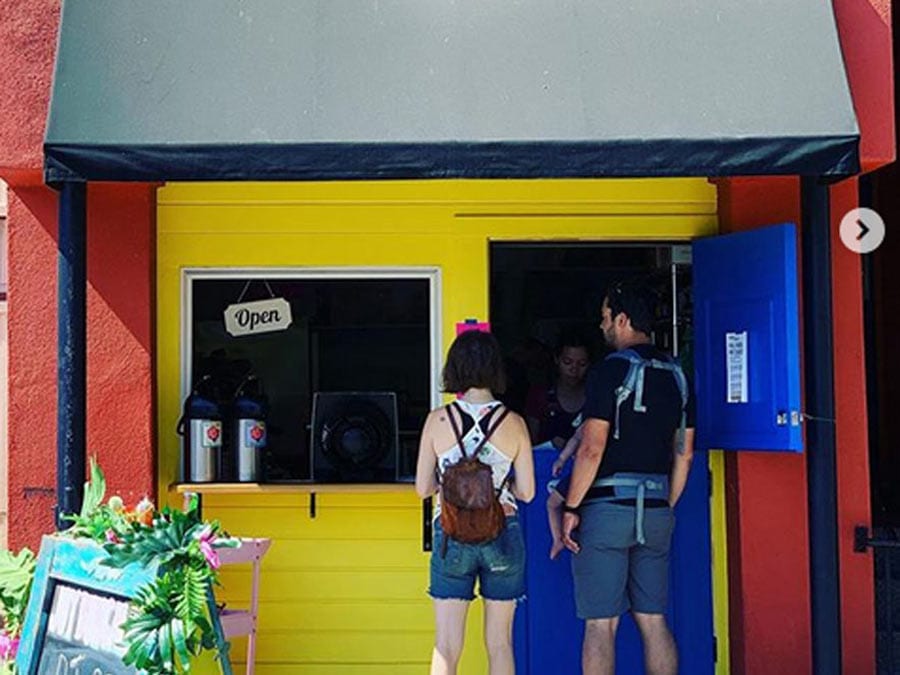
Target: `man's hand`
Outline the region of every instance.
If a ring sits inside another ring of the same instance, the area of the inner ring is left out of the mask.
[[[562,539],[565,546],[571,551],[576,554],[580,551],[580,546],[572,537],[573,532],[578,526],[580,522],[580,515],[569,512],[563,513],[563,530]]]

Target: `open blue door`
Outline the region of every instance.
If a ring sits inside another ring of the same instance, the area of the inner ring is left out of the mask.
[[[551,478],[551,467],[558,454],[555,450],[537,449],[535,453],[535,470],[539,491],[535,499],[519,509],[526,542],[527,600],[518,606],[514,626],[516,672],[522,675],[539,675],[580,673],[583,622],[576,618],[570,554],[564,551],[556,561],[549,560],[550,538],[545,505],[547,483]],[[670,578],[667,617],[679,650],[680,672],[692,675],[713,675],[716,660],[713,631],[709,494],[709,478],[706,452],[698,452],[685,490],[676,508],[676,524],[670,556]],[[644,675],[642,646],[637,627],[629,614],[624,614],[617,635],[616,675]]]
[[[801,388],[796,227],[791,223],[699,240],[693,243],[693,281],[695,344],[695,387],[697,398],[697,446],[702,449],[803,451],[801,403]]]

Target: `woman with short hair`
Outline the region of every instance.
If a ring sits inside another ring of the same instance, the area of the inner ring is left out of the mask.
[[[490,466],[493,485],[506,518],[504,526],[495,539],[479,544],[464,543],[446,535],[442,530],[440,498],[436,506],[430,570],[429,595],[434,599],[436,634],[431,666],[431,675],[450,675],[456,673],[463,646],[466,618],[469,605],[473,598],[476,579],[485,605],[485,638],[491,675],[507,675],[515,672],[512,643],[512,625],[516,602],[525,595],[525,546],[517,515],[517,500],[529,502],[535,494],[534,468],[530,439],[524,420],[504,407],[494,396],[505,391],[505,378],[501,351],[495,338],[488,333],[469,331],[458,336],[450,348],[443,373],[443,391],[458,394],[457,400],[430,413],[422,430],[416,476],[416,491],[424,499],[440,491],[439,479],[447,468],[476,451],[479,460]]]

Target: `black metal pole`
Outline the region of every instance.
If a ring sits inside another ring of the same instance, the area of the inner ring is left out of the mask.
[[[804,306],[804,351],[806,411],[813,419],[807,418],[806,428],[809,516],[812,649],[812,670],[818,675],[838,675],[841,671],[841,648],[837,508],[834,372],[830,209],[828,188],[813,177],[802,177],[801,182],[803,296]]]
[[[61,520],[64,514],[77,513],[81,507],[86,465],[86,260],[86,184],[79,182],[63,182],[60,187],[58,229],[58,397],[57,420],[57,527],[61,529],[69,525]]]

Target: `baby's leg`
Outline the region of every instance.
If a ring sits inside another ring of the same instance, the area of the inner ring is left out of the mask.
[[[562,539],[562,522],[564,498],[559,493],[555,491],[551,491],[546,503],[549,527],[551,533],[552,543],[550,553],[550,558],[553,559],[563,550],[564,546]]]

